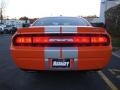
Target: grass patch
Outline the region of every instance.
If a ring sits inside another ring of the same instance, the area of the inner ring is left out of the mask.
[[[113,51],[120,50],[120,37],[118,38],[115,37],[115,39],[113,36],[112,41]]]
[[[114,47],[113,46],[112,51],[116,51],[120,50],[120,47]]]
[[[120,38],[112,38],[112,46],[115,47],[120,47]]]

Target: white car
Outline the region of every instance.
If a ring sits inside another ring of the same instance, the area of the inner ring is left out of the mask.
[[[0,25],[0,33],[4,33],[4,31],[5,25]]]

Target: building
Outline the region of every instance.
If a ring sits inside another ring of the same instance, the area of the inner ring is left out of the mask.
[[[105,18],[104,14],[105,16],[105,11],[119,4],[120,4],[120,0],[101,0],[100,4],[101,2],[100,7],[100,17],[99,18],[95,17],[97,18],[93,18],[89,17],[91,18],[86,18],[89,22],[96,23],[101,22],[105,23]]]
[[[99,22],[101,22],[105,23],[105,19],[104,14],[105,16],[105,11],[112,7],[116,6],[116,5],[120,4],[120,0],[101,0],[100,13]]]

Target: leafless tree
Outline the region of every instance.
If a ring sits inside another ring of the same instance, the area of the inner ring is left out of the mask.
[[[5,5],[5,0],[0,0],[0,20],[1,22],[0,23],[3,23],[3,16],[4,12],[6,5],[5,7],[6,3]]]

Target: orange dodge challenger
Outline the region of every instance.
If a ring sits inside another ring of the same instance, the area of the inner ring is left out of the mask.
[[[110,35],[108,34],[104,28],[91,26],[91,24],[83,18],[79,17],[44,17],[46,18],[41,18],[37,20],[29,27],[21,28],[17,30],[17,32],[13,35],[10,48],[12,56],[14,60],[14,61],[19,68],[25,70],[96,70],[103,69],[108,63],[111,57],[112,50],[111,41]]]

